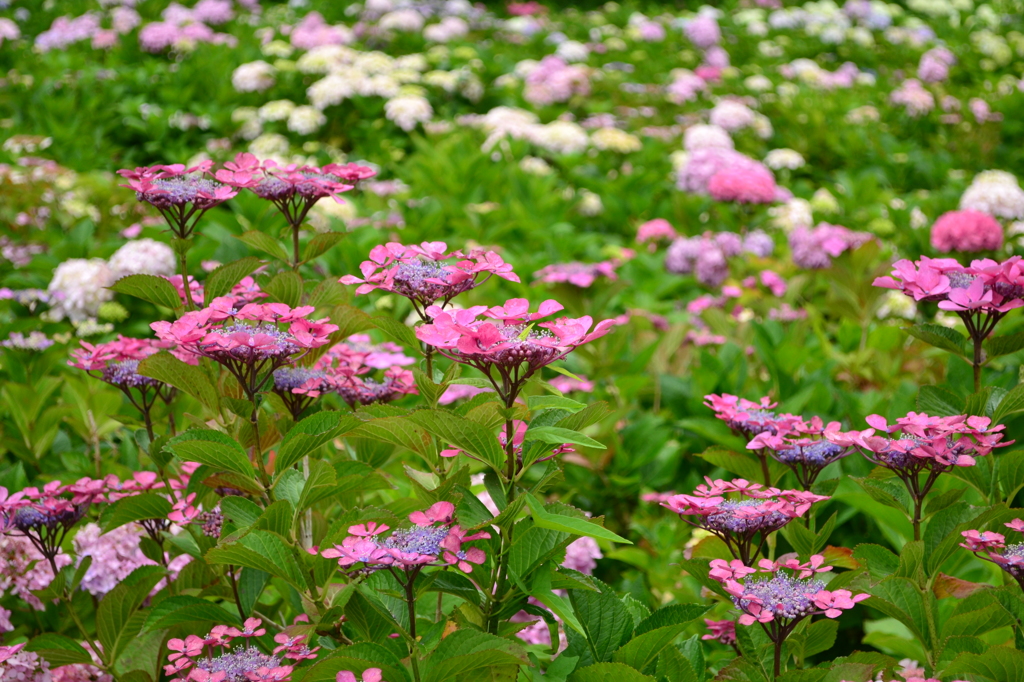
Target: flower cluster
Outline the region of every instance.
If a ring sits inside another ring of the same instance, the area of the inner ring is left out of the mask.
[[[364,294],[377,289],[396,293],[409,299],[422,319],[427,320],[426,309],[432,306],[446,307],[455,296],[475,288],[494,276],[518,283],[520,279],[496,252],[476,250],[466,254],[457,250],[449,252],[445,242],[425,242],[419,245],[407,245],[391,242],[373,248],[369,254],[370,260],[364,261],[360,267],[362,278],[346,275],[339,281],[344,284],[360,284],[355,293]]]
[[[729,394],[710,394],[705,396],[705,405],[715,412],[715,417],[725,422],[732,431],[744,437],[749,441],[759,434],[766,433],[773,435],[789,431],[791,427],[802,421],[800,417],[786,413],[780,414],[773,411],[777,404],[772,402],[769,397],[763,397],[757,403]]]
[[[770,256],[774,248],[774,243],[770,236],[759,230],[755,230],[742,237],[732,232],[706,233],[700,236],[676,239],[668,248],[665,260],[665,267],[669,272],[682,275],[693,274],[699,283],[711,287],[720,286],[729,275],[729,259],[744,254],[760,257]]]
[[[758,564],[758,568],[747,566],[748,562],[712,560],[710,576],[722,584],[741,614],[738,622],[743,625],[750,625],[756,622],[764,625],[774,623],[774,627],[765,627],[770,635],[780,634],[783,639],[797,622],[811,615],[822,614],[829,618],[838,618],[844,610],[852,609],[856,603],[868,598],[868,594],[853,594],[848,590],[826,591],[824,582],[813,577],[818,573],[831,571],[833,567],[824,565],[824,556],[814,554],[807,563],[800,563],[796,558],[775,562],[763,558]],[[766,574],[771,577],[746,577],[757,573]]]
[[[567,101],[574,95],[589,95],[590,87],[587,67],[570,65],[558,56],[550,55],[545,57],[531,69],[525,79],[524,100],[536,105],[545,105]]]
[[[190,238],[198,222],[206,211],[237,195],[237,190],[214,179],[211,173],[213,161],[204,161],[190,168],[180,164],[139,167],[133,170],[123,169],[117,172],[128,180],[127,187],[135,191],[138,200],[152,205],[162,214],[175,236],[180,239]]]
[[[310,649],[301,637],[293,637],[284,632],[275,635],[274,640],[279,645],[267,654],[249,640],[266,635],[260,618],[248,618],[240,629],[224,625],[216,625],[205,638],[191,635],[184,639],[171,638],[167,643],[169,664],[163,667],[165,674],[181,682],[288,682],[294,667],[290,664],[282,665],[285,661],[299,661],[315,658],[320,647]]]
[[[276,369],[292,363],[308,351],[329,343],[329,337],[338,327],[323,320],[311,321],[305,318],[315,309],[311,306],[293,308],[281,303],[260,304],[250,303],[236,309],[233,297],[219,297],[211,302],[210,307],[186,313],[175,322],[158,321],[150,325],[159,339],[176,344],[183,351],[199,357],[207,357],[223,365],[238,381],[250,399],[261,390]]]
[[[454,505],[444,501],[436,503],[426,510],[411,513],[409,519],[414,525],[410,528],[394,530],[388,537],[381,537],[391,527],[373,522],[351,526],[348,530],[350,535],[332,549],[319,552],[324,558],[336,558],[343,570],[358,565],[357,571],[372,571],[389,568],[415,572],[428,565],[454,565],[467,574],[473,571],[472,564],[482,564],[486,557],[484,551],[475,547],[464,547],[464,544],[473,540],[490,538],[490,534],[484,531],[469,535],[454,521]]]
[[[999,222],[989,215],[980,211],[963,210],[948,212],[939,217],[931,228],[931,245],[940,253],[991,251],[999,249],[1003,243],[1003,230]]]
[[[814,228],[799,226],[789,233],[789,243],[794,264],[802,268],[821,269],[830,267],[834,258],[849,250],[856,249],[873,238],[870,233],[853,231],[843,226],[820,223]]]
[[[740,479],[729,481],[705,479],[706,483],[699,486],[692,495],[678,494],[664,500],[660,503],[691,524],[709,531],[723,541],[735,557],[746,563],[759,555],[768,535],[807,513],[813,504],[830,498],[803,491],[778,489]],[[696,521],[691,521],[688,517],[696,517]]]
[[[790,421],[774,433],[765,431],[754,436],[746,447],[751,450],[762,450],[778,461],[786,465],[793,471],[804,490],[809,490],[819,474],[828,465],[850,454],[853,449],[839,445],[825,438],[825,433],[839,431],[840,426],[838,422],[823,423],[820,418],[814,417],[809,420]]]
[[[880,415],[871,415],[865,419],[872,429],[844,432],[828,430],[824,434],[828,441],[845,448],[853,447],[878,466],[892,470],[902,479],[913,477],[922,472],[930,472],[933,476],[956,467],[974,466],[976,457],[987,455],[993,448],[1009,446],[1014,441],[1002,442],[1004,425],[992,426],[988,417],[962,415],[943,417],[911,412],[905,417],[898,418],[893,425]]]
[[[961,533],[965,540],[960,546],[974,553],[980,558],[995,563],[1004,571],[1013,577],[1024,590],[1024,542],[1015,543],[1007,545],[1004,534],[987,531],[968,530]],[[1024,533],[1024,520],[1016,519],[1003,525],[1015,531]]]
[[[592,317],[562,318],[547,322],[541,320],[563,309],[562,305],[553,300],[543,301],[536,313],[529,313],[529,302],[525,299],[510,299],[504,305],[488,308],[481,306],[448,312],[434,305],[425,311],[432,321],[415,329],[418,338],[452,360],[475,367],[486,375],[505,402],[516,396],[523,383],[543,367],[563,358],[579,346],[604,336],[616,324],[616,320],[603,320],[594,327]]]
[[[568,283],[579,288],[587,288],[593,285],[596,280],[603,277],[613,281],[617,279],[616,269],[622,263],[617,259],[593,263],[587,263],[575,262],[551,264],[534,273],[535,282],[558,283]]]

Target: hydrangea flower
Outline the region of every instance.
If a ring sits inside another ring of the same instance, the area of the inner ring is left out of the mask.
[[[581,288],[587,288],[593,285],[596,280],[602,277],[612,280],[617,280],[616,269],[620,263],[617,259],[593,263],[570,262],[549,265],[534,273],[535,282],[558,283],[568,283]]]
[[[1024,591],[1024,541],[1007,545],[1004,534],[986,531],[968,530],[961,533],[965,540],[960,546],[972,552],[981,559],[995,563],[1013,578]],[[1024,533],[1024,521],[1019,519],[1003,524],[1015,532]]]
[[[605,320],[594,326],[592,317],[560,318],[546,322],[539,321],[561,310],[563,306],[552,299],[542,302],[537,313],[529,313],[529,302],[525,299],[510,299],[504,305],[488,308],[481,306],[448,312],[435,305],[425,311],[432,321],[415,329],[418,338],[452,360],[475,367],[486,375],[504,402],[510,406],[524,383],[540,369],[563,358],[578,347],[604,336],[616,324],[616,320]]]
[[[938,218],[931,228],[930,243],[940,253],[962,252],[995,251],[1001,247],[1004,239],[1002,226],[991,215],[977,211],[962,210],[947,212]]]
[[[472,564],[482,564],[486,558],[482,549],[462,546],[472,540],[489,538],[490,534],[484,531],[468,536],[459,525],[453,523],[455,507],[450,502],[434,503],[428,510],[414,512],[408,516],[414,527],[394,530],[387,538],[382,535],[391,529],[388,525],[373,523],[355,525],[349,528],[350,535],[332,549],[321,550],[320,555],[326,558],[337,558],[340,566],[344,569],[361,564],[355,571],[370,572],[386,568],[394,568],[412,573],[411,580],[426,565],[454,565],[464,572],[472,573]]]
[[[370,250],[369,259],[360,265],[362,278],[347,274],[339,280],[343,284],[360,284],[355,293],[365,294],[376,289],[393,292],[409,299],[423,321],[430,319],[425,311],[432,306],[447,307],[455,296],[480,286],[493,276],[517,283],[521,280],[498,254],[492,251],[475,250],[467,254],[457,250],[449,252],[445,242],[424,242],[419,245],[406,245],[390,242]]]
[[[153,205],[161,214],[177,239],[189,239],[193,234],[195,227],[206,211],[237,195],[236,189],[213,179],[211,175],[212,161],[204,161],[190,168],[180,164],[139,167],[133,170],[123,169],[116,172],[128,180],[128,184],[123,186],[135,191],[138,200]]]
[[[838,431],[840,427],[839,421],[824,424],[820,418],[814,417],[808,421],[789,422],[784,429],[776,433],[764,432],[755,435],[746,446],[751,450],[762,450],[776,460],[786,465],[793,471],[804,490],[809,490],[822,470],[830,464],[852,453],[852,448],[841,446],[828,440],[825,436],[826,431]]]
[[[680,515],[688,523],[708,531],[722,540],[736,559],[748,563],[760,554],[768,535],[807,513],[813,504],[830,498],[803,491],[778,489],[740,479],[728,481],[705,478],[706,484],[699,486],[693,494],[674,495],[662,501],[661,505]]]

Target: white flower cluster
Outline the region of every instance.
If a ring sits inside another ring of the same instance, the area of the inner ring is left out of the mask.
[[[711,111],[709,117],[710,123],[730,132],[740,130],[754,125],[756,118],[756,113],[744,104],[733,100],[724,99],[718,102]]]
[[[232,84],[237,92],[261,92],[267,90],[275,84],[276,69],[270,64],[261,60],[240,65],[232,72]]]
[[[998,218],[1013,220],[1024,218],[1024,192],[1019,185],[1014,175],[1004,171],[990,170],[978,174],[961,197],[960,209],[982,211]]]
[[[174,274],[176,266],[176,261],[174,252],[167,244],[147,238],[128,241],[114,253],[109,260],[108,265],[113,281],[129,275],[144,274],[162,276],[168,276]]]
[[[805,165],[805,161],[801,154],[793,149],[785,148],[770,150],[764,160],[765,165],[774,170],[788,169],[793,170],[797,169]]]
[[[48,315],[58,321],[67,317],[73,322],[79,322],[96,317],[101,306],[113,298],[114,293],[107,288],[116,281],[106,261],[98,258],[92,259],[70,259],[60,264],[55,270],[48,289],[53,297],[53,304]]]
[[[728,132],[718,125],[696,124],[686,129],[683,138],[683,146],[686,151],[691,152],[701,149],[715,148],[734,149],[734,143]]]
[[[411,131],[420,123],[429,121],[433,114],[433,110],[428,100],[424,97],[417,95],[401,95],[390,99],[385,104],[385,115],[387,119],[392,121],[399,127],[405,131]]]
[[[483,129],[489,135],[482,146],[483,152],[489,152],[497,143],[506,138],[525,140],[550,152],[562,154],[574,154],[581,153],[589,147],[591,142],[586,130],[578,124],[570,121],[557,120],[542,125],[535,114],[524,110],[510,107],[497,107],[484,115],[466,115],[458,119],[459,124]]]
[[[636,136],[614,127],[602,127],[592,133],[591,139],[595,147],[600,150],[606,150],[621,153],[628,153],[638,151],[643,147],[641,140]]]

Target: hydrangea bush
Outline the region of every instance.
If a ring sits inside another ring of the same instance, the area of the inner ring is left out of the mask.
[[[1011,0],[875,2],[728,1],[717,6],[382,0],[339,2],[69,0],[57,3],[0,3],[0,84],[5,102],[0,155],[0,682],[869,682],[1012,682],[1024,679],[1024,542],[1024,451],[1018,449],[1024,414],[1024,188],[1020,111],[1024,110],[1024,11]]]

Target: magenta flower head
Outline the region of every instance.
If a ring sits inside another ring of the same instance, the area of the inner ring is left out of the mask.
[[[328,344],[330,334],[339,328],[323,320],[311,321],[305,318],[314,310],[308,306],[293,309],[281,303],[262,304],[250,303],[238,310],[234,309],[232,301],[218,298],[208,308],[187,313],[175,322],[156,321],[150,325],[159,339],[176,344],[184,351],[198,357],[207,357],[224,366],[238,380],[250,401],[271,378],[276,369],[293,363],[310,350]]]
[[[716,201],[749,204],[764,204],[776,201],[777,188],[773,175],[767,169],[754,167],[742,167],[728,168],[719,171],[710,178],[707,186],[708,192]]]
[[[215,176],[219,181],[237,189],[248,189],[260,197],[273,203],[295,231],[302,223],[311,207],[322,198],[330,197],[341,204],[341,194],[352,189],[356,181],[376,175],[374,170],[353,164],[342,165],[332,164],[323,167],[305,166],[293,164],[281,165],[272,160],[260,160],[252,154],[240,153],[234,161],[225,164],[225,168],[217,171]]]
[[[805,565],[797,563],[795,569],[776,562],[763,561],[759,572],[768,576],[755,575],[755,570],[747,567],[733,576],[711,576],[723,585],[741,615],[738,622],[744,626],[759,622],[776,645],[786,639],[798,622],[817,613],[835,619],[845,610],[853,608],[857,602],[869,598],[868,594],[853,594],[847,590],[826,591],[824,582],[803,570]],[[831,567],[823,566],[823,557],[815,554],[807,564],[817,567],[814,572],[830,571]],[[712,567],[726,563],[722,560],[713,560]]]
[[[996,219],[986,213],[970,210],[949,211],[938,218],[931,228],[931,246],[941,253],[958,252],[962,253],[984,251],[995,251],[1001,247],[1004,239],[1002,226]]]
[[[48,483],[41,488],[30,487],[10,495],[5,488],[0,487],[0,532],[27,538],[50,564],[55,576],[58,571],[55,560],[69,531],[83,518],[93,502],[107,502],[110,487],[116,484],[116,480],[82,478],[71,485],[63,485],[59,480]]]
[[[188,239],[192,234],[196,225],[206,211],[235,196],[237,190],[210,177],[211,161],[204,161],[196,166],[188,168],[181,164],[140,167],[133,170],[123,169],[117,172],[128,180],[127,187],[135,191],[138,200],[151,204],[160,212],[177,238]]]
[[[961,532],[965,540],[960,546],[972,552],[981,559],[995,563],[1013,578],[1024,591],[1024,542],[1008,544],[1003,534],[988,531],[969,530]],[[1019,533],[1024,533],[1024,520],[1016,519],[1003,525]]]
[[[746,565],[760,554],[768,535],[807,513],[813,504],[830,498],[799,490],[781,490],[740,479],[729,481],[705,479],[707,484],[699,486],[693,494],[674,495],[659,503],[679,515],[682,519],[697,527],[703,528],[722,540],[737,559]]]
[[[707,634],[702,635],[701,640],[713,640],[731,646],[735,644],[736,640],[736,621],[732,620],[722,620],[718,621],[705,619],[705,623],[708,630]]]
[[[410,300],[422,320],[429,321],[426,309],[437,304],[444,309],[455,296],[475,288],[494,276],[518,283],[520,279],[496,252],[475,250],[467,254],[457,250],[449,252],[445,242],[424,242],[419,245],[407,245],[391,242],[372,248],[368,260],[363,262],[360,267],[362,278],[346,275],[339,281],[344,284],[359,284],[356,294],[365,294],[377,289],[396,293]]]
[[[837,422],[832,422],[826,425],[817,416],[808,421],[789,422],[785,429],[774,434],[767,431],[758,434],[748,443],[747,449],[764,452],[776,460],[785,464],[793,471],[804,490],[809,490],[822,470],[831,463],[851,454],[853,448],[840,446],[825,438],[826,431],[838,431],[841,425]]]
[[[409,580],[413,581],[420,570],[427,565],[453,565],[468,573],[472,571],[472,564],[482,564],[486,558],[484,552],[477,548],[463,547],[464,543],[490,537],[489,533],[483,531],[469,536],[454,521],[454,505],[442,500],[424,511],[413,512],[409,518],[414,527],[394,530],[388,537],[383,536],[390,527],[373,523],[349,527],[350,535],[332,549],[320,551],[322,557],[338,559],[339,566],[347,568],[362,564],[353,570],[357,573],[366,573],[385,568],[400,569],[409,573]]]
[[[486,375],[507,406],[511,407],[523,384],[540,369],[563,358],[579,346],[604,336],[616,324],[616,320],[605,320],[594,326],[592,317],[562,318],[547,322],[539,322],[564,307],[552,299],[543,302],[536,313],[529,313],[529,302],[525,299],[511,299],[503,306],[488,308],[480,306],[446,313],[435,305],[426,311],[433,321],[416,329],[417,337],[454,361],[475,367]]]
[[[976,457],[987,455],[995,448],[1011,445],[1014,441],[1002,442],[1004,425],[992,426],[990,417],[960,415],[944,417],[933,417],[923,413],[911,413],[892,424],[879,415],[871,415],[866,420],[872,428],[859,432],[825,431],[825,438],[842,447],[854,447],[876,465],[892,470],[897,476],[906,481],[920,473],[928,473],[932,478],[955,467],[974,466]]]
[[[715,411],[715,417],[725,422],[733,432],[749,440],[761,433],[775,434],[788,431],[791,426],[801,421],[799,416],[775,413],[774,408],[778,404],[773,402],[767,397],[762,397],[758,403],[728,394],[719,395],[710,394],[705,396],[705,405]]]
[[[298,660],[305,658],[315,658],[315,650],[311,651],[299,638],[275,649],[273,654],[268,654],[248,643],[248,638],[260,636],[266,633],[259,618],[246,619],[243,630],[224,625],[215,626],[205,638],[191,635],[184,639],[172,639],[167,642],[169,664],[164,667],[164,673],[178,682],[289,682],[294,666],[282,665],[282,658],[292,658]]]

